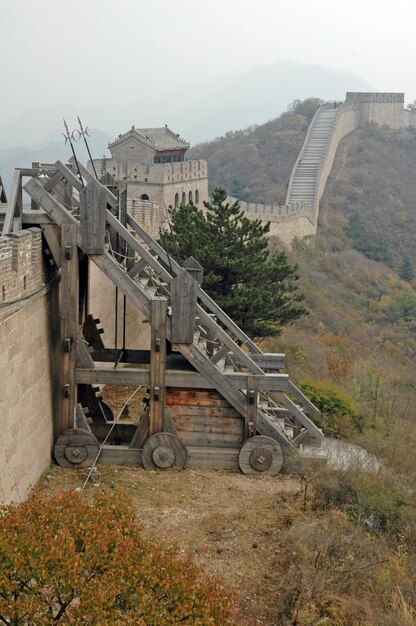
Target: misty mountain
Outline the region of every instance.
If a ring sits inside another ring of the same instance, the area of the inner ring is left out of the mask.
[[[184,82],[182,87],[175,93],[158,84],[156,76],[154,84],[146,86],[140,99],[130,102],[126,93],[119,104],[101,104],[87,107],[72,103],[36,106],[0,128],[0,149],[21,146],[31,149],[40,143],[44,145],[45,138],[52,133],[58,134],[63,128],[62,118],[65,117],[71,130],[78,114],[85,123],[104,130],[115,137],[132,126],[141,127],[161,126],[165,123],[192,143],[210,140],[230,130],[238,130],[254,124],[260,124],[277,117],[295,99],[303,100],[309,97],[317,97],[327,100],[343,100],[346,91],[375,91],[374,87],[364,80],[350,72],[318,66],[306,65],[289,61],[281,61],[272,65],[254,67],[246,72],[217,81],[197,86]]]

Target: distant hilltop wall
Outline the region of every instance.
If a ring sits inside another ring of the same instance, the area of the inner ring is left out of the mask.
[[[266,222],[270,222],[269,236],[277,235],[284,243],[290,243],[294,237],[302,238],[315,233],[314,215],[310,207],[305,203],[294,203],[283,205],[267,205],[259,203],[248,203],[229,196],[226,202],[233,203],[238,201],[241,209],[246,217],[253,220],[258,219]]]
[[[334,103],[333,111],[335,118],[332,129],[328,136],[319,156],[319,163],[312,179],[308,178],[308,186],[314,188],[312,199],[306,195],[304,199],[294,203],[289,201],[290,191],[298,165],[309,147],[316,155],[316,149],[313,144],[316,140],[309,130],[292,173],[289,189],[287,204],[282,206],[240,202],[241,207],[250,219],[260,219],[271,223],[270,234],[279,236],[284,243],[289,244],[294,237],[300,238],[316,234],[319,211],[319,204],[325,190],[326,184],[331,171],[339,144],[346,135],[369,124],[375,124],[382,128],[395,129],[416,125],[416,112],[404,108],[404,93],[347,92],[345,102],[340,105]],[[309,128],[314,125],[322,114],[328,113],[330,105],[326,104],[319,108]]]

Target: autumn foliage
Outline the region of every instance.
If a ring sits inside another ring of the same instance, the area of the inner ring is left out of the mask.
[[[1,508],[0,545],[0,623],[11,625],[32,625],[63,624],[164,626],[170,624],[206,625],[229,624],[230,598],[216,579],[202,578],[201,573],[189,559],[180,558],[176,550],[144,539],[131,504],[126,498],[116,494],[96,493],[93,499],[77,492],[66,492],[57,496],[47,498],[39,493],[23,504],[9,506]]]

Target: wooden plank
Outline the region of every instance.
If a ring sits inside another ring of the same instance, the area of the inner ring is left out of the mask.
[[[190,371],[184,371],[166,370],[165,377],[166,386],[171,387],[178,387],[196,389],[212,389],[215,387],[198,372]]]
[[[251,436],[256,434],[257,428],[258,399],[258,386],[260,382],[257,377],[253,376],[249,376],[247,381],[246,394],[246,421],[248,425],[248,432],[247,434]]]
[[[292,416],[297,418],[302,425],[314,436],[320,439],[325,438],[322,432],[289,398],[282,393],[279,393],[278,396],[279,401],[287,408]]]
[[[40,227],[44,236],[48,247],[51,253],[57,267],[60,268],[61,266],[61,246],[59,238],[59,230],[57,226],[49,224],[49,225],[44,224]]]
[[[62,432],[73,426],[76,397],[75,371],[76,365],[76,343],[78,332],[78,250],[76,242],[76,227],[72,224],[63,224],[61,231],[61,340],[61,396],[60,408],[56,420],[55,428],[58,435]]]
[[[171,275],[167,271],[149,251],[128,231],[126,227],[121,224],[118,220],[111,212],[107,210],[106,215],[107,222],[137,254],[139,254],[141,258],[145,260],[150,267],[162,278],[165,283],[170,283],[172,279]]]
[[[59,225],[66,224],[76,224],[79,229],[79,225],[78,220],[70,213],[66,209],[56,198],[52,196],[46,191],[38,180],[31,178],[24,186],[24,190],[28,193],[30,197],[36,201],[38,205],[42,207],[52,218],[55,223]],[[80,232],[77,231],[77,240],[80,244]]]
[[[216,351],[214,355],[210,358],[211,362],[211,363],[216,364],[223,359],[229,354],[230,354],[230,348],[226,345],[224,345]],[[213,331],[211,331],[211,335],[214,335]]]
[[[129,269],[128,274],[132,279],[136,279],[134,278],[143,271],[147,264],[145,260],[141,259],[136,263]]]
[[[287,391],[289,379],[287,374],[265,374],[261,375],[255,375],[250,377],[257,380],[256,385],[258,390],[279,392],[277,391]],[[248,384],[249,374],[242,374],[238,372],[224,373],[224,377],[227,383],[234,388],[241,389],[247,389]]]
[[[166,356],[166,329],[167,307],[168,302],[166,298],[154,298],[151,302],[151,346],[150,379],[150,419],[149,432],[150,436],[163,431],[163,423],[165,400],[165,378]]]
[[[320,414],[320,411],[294,384],[293,382],[289,381],[288,387],[288,391],[295,396],[298,401],[312,416],[316,416]]]
[[[197,292],[198,284],[191,274],[184,270],[175,277],[171,284],[171,303],[172,311],[171,315],[172,323],[172,328],[171,343],[192,343],[194,339],[196,309],[197,305]]]
[[[133,364],[150,364],[150,350],[123,349],[101,348],[95,348],[91,354],[93,361],[102,362],[113,362]]]
[[[68,183],[72,186],[79,191],[81,191],[83,187],[81,182],[78,176],[74,174],[72,170],[69,168],[62,162],[59,159],[55,164],[56,169],[61,175],[61,177],[65,178]],[[91,181],[95,181],[94,177]],[[46,184],[45,187],[46,189]]]
[[[88,349],[87,343],[82,336],[81,333],[78,333],[77,342],[77,359],[76,364],[78,368],[83,368],[94,369],[94,363],[90,353]]]
[[[92,432],[90,424],[88,422],[81,404],[77,403],[75,407],[75,413],[74,428],[78,428],[86,430],[90,432],[91,433]]]
[[[88,182],[85,188],[81,189],[79,193],[80,203],[81,248],[88,255],[95,254],[93,255],[103,254],[105,245],[106,208],[107,207],[105,189],[95,180]]]
[[[230,406],[229,402],[225,399],[215,390],[186,390],[169,388],[166,397],[166,404],[181,406],[221,406],[228,407]]]
[[[41,173],[47,176],[52,177],[56,173],[56,169],[52,166],[44,167],[37,168],[39,167],[25,168],[19,168],[20,173],[22,177],[38,177]]]
[[[150,305],[151,297],[139,284],[134,282],[112,256],[107,252],[101,255],[89,255],[89,257],[123,293],[146,317],[150,317]]]
[[[182,431],[178,431],[178,436],[185,446],[218,447],[235,448],[240,449],[244,440],[243,434],[213,433],[203,433]]]
[[[94,368],[90,367],[86,368],[78,367],[76,371],[76,379],[77,383],[90,384],[129,384],[133,385],[137,384],[150,385],[150,371],[146,369],[136,368]],[[199,388],[214,389],[213,385],[209,383],[198,373],[166,370],[165,375],[165,386],[171,386],[189,388]],[[93,358],[95,353],[91,353]]]
[[[55,224],[54,220],[42,209],[33,210],[29,210],[25,209],[22,216],[22,225],[27,226],[37,226],[45,224],[46,225],[50,224],[53,225]],[[2,213],[1,208],[0,210],[0,216]]]
[[[212,433],[226,435],[237,435],[242,437],[243,431],[243,421],[241,418],[238,423],[230,425],[225,423],[222,421],[216,421],[215,423],[198,421],[194,420],[189,421],[175,420],[174,422],[178,432],[201,433]]]
[[[46,181],[44,185],[44,189],[49,192],[55,188],[62,181],[63,177],[61,173],[59,172],[55,172],[53,176]],[[38,170],[38,174],[39,176],[39,172]],[[36,175],[33,176],[37,177]]]
[[[78,384],[105,384],[140,385],[150,385],[150,371],[145,369],[133,368],[119,368],[115,369],[113,368],[76,368],[75,373],[75,379]]]
[[[109,465],[113,464],[118,465],[142,465],[142,449],[135,449],[125,446],[105,445],[100,454],[98,462],[101,464],[105,464]]]
[[[202,285],[203,277],[203,268],[196,259],[192,256],[190,256],[182,263],[182,267],[195,279],[198,285]]]
[[[284,369],[285,365],[285,354],[279,353],[250,353],[250,357],[252,358],[254,362],[262,368],[270,370],[277,370]]]
[[[198,406],[169,405],[169,410],[174,419],[179,419],[185,421],[191,419],[204,419],[208,418],[212,419],[219,418],[224,421],[231,420],[241,420],[242,418],[238,412],[231,406],[226,407]]]
[[[239,455],[239,449],[231,448],[208,448],[191,446],[187,446],[187,461],[185,467],[191,469],[196,469],[200,468],[220,470],[230,470],[239,471],[238,457]]]
[[[141,418],[136,430],[130,443],[130,448],[142,448],[145,442],[149,435],[150,410],[147,406]]]
[[[163,427],[164,432],[165,432],[178,436],[178,434],[175,421],[173,420],[170,412],[168,407],[165,406],[164,410]]]
[[[22,182],[20,170],[15,169],[13,175],[7,210],[4,221],[2,231],[2,235],[6,235],[13,231],[14,227],[14,220],[16,216],[20,222],[17,225],[17,230],[21,230],[22,204],[22,187],[21,182]]]

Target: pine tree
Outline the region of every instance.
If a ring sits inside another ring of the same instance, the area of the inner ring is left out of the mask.
[[[172,227],[181,259],[194,256],[204,268],[204,289],[249,336],[258,338],[280,334],[282,325],[289,324],[308,312],[302,304],[304,297],[298,291],[296,283],[298,279],[297,266],[290,265],[284,252],[269,254],[267,234],[270,226],[259,221],[245,218],[238,202],[228,203],[225,189],[218,187],[212,194],[212,201],[204,203],[205,212],[192,204],[172,209]],[[170,253],[175,254],[175,246],[168,244]]]
[[[399,277],[403,280],[410,282],[411,282],[414,276],[413,268],[410,260],[408,256],[404,256],[403,260],[399,269]]]

